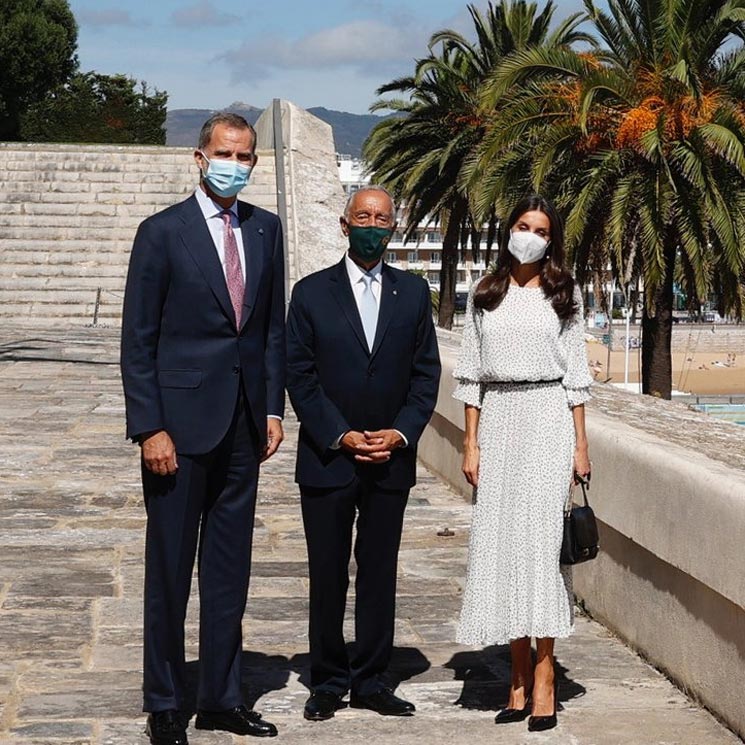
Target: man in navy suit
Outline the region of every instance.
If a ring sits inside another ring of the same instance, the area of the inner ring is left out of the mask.
[[[307,720],[323,720],[332,717],[351,687],[351,706],[371,709],[385,715],[411,715],[415,706],[393,694],[384,681],[393,646],[397,563],[405,507],[410,487],[415,483],[416,444],[436,405],[440,365],[427,282],[418,276],[389,267],[380,260],[395,227],[395,207],[388,191],[371,185],[351,195],[340,228],[349,241],[349,251],[338,264],[302,279],[294,288],[288,318],[288,392],[301,424],[296,471],[308,550],[310,578],[310,644],[312,693],[303,710]],[[354,548],[356,561],[355,652],[349,660],[342,630],[349,577],[348,572],[355,516],[358,528]]]
[[[121,365],[126,404],[127,436],[141,445],[143,490],[147,515],[144,606],[144,711],[149,712],[147,732],[153,745],[186,745],[184,624],[194,562],[198,548],[200,601],[200,664],[196,727],[259,736],[276,736],[276,728],[244,705],[240,689],[242,641],[241,624],[247,596],[259,463],[274,454],[282,439],[285,369],[283,237],[277,216],[235,198],[256,162],[254,129],[240,116],[219,113],[204,124],[194,158],[200,170],[200,183],[193,196],[146,219],[138,228],[131,255],[124,302]]]

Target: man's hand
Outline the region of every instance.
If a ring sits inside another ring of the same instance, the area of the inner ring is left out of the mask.
[[[262,454],[260,462],[264,462],[276,452],[284,438],[282,422],[278,419],[271,417],[267,419],[267,443]]]
[[[145,437],[141,442],[142,455],[146,468],[153,473],[161,476],[174,475],[178,468],[174,443],[166,431],[162,430]]]
[[[389,461],[392,450],[402,445],[403,441],[399,433],[394,430],[381,430],[374,432],[362,432],[350,431],[345,434],[340,443],[345,450],[354,454],[356,461],[369,463],[379,463]]]

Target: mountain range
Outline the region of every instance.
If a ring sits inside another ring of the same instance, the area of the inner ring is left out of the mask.
[[[310,113],[331,125],[337,152],[357,157],[361,155],[362,144],[374,126],[385,117],[374,115],[361,115],[327,109],[323,107],[308,108]],[[204,109],[174,109],[167,112],[166,122],[167,144],[174,146],[196,146],[200,126],[216,111]],[[244,116],[251,125],[255,123],[264,110],[241,102],[234,102],[223,110]]]

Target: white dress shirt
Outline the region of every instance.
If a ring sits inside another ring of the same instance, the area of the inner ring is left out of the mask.
[[[383,283],[382,268],[383,264],[382,260],[370,270],[365,271],[350,258],[349,253],[345,253],[345,265],[355,300],[358,312],[360,312],[360,305],[362,294],[365,288],[365,283],[364,278],[365,274],[372,276],[371,288],[379,312]],[[346,433],[345,431],[330,447],[334,450],[341,448],[341,441]],[[401,437],[405,446],[408,446],[408,441],[404,435],[399,430],[395,430]]]
[[[379,261],[377,265],[368,271],[364,270],[351,259],[348,253],[345,256],[345,264],[357,307],[359,313],[362,294],[365,288],[364,276],[367,275],[372,277],[371,289],[379,311],[382,289],[382,266],[383,262]]]
[[[221,214],[226,210],[208,196],[201,187],[197,187],[195,194],[198,203],[203,214],[214,243],[224,273],[227,279],[225,260],[224,237],[224,222]],[[246,262],[238,214],[238,202],[236,199],[228,209],[231,215],[231,224],[236,240],[242,275],[245,284],[246,276]]]

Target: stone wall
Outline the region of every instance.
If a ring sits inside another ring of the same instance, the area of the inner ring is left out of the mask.
[[[745,707],[742,700],[745,678],[745,428],[712,419],[681,404],[628,394],[609,386],[597,385],[586,415],[593,470],[590,498],[600,522],[602,552],[597,560],[574,569],[575,592],[587,610],[719,716],[741,736],[745,735]],[[440,333],[443,374],[437,410],[420,443],[420,458],[461,494],[469,498],[471,491],[460,472],[464,421],[462,405],[451,397],[458,340],[456,334]]]
[[[52,145],[0,143],[6,177],[0,184],[0,322],[9,320],[39,327],[51,324],[82,325],[93,321],[97,297],[101,297],[97,321],[102,324],[119,323],[123,288],[133,237],[141,220],[190,194],[198,179],[190,148]],[[260,153],[260,162],[245,195],[260,206],[277,211],[273,153]]]
[[[196,186],[198,176],[190,148],[0,143],[4,172],[0,187],[0,321],[39,327],[50,325],[81,326],[87,324],[118,325],[129,254],[136,228],[145,217],[188,196]],[[337,222],[344,200],[335,160],[330,126],[288,102],[281,102],[283,125],[282,159],[287,193],[278,195],[273,130],[267,120],[256,123],[259,137],[258,164],[240,198],[278,214],[283,198],[286,204],[288,284],[314,270],[338,260],[344,251]]]
[[[282,145],[285,168],[287,206],[290,217],[288,228],[290,252],[291,281],[294,281],[340,260],[345,250],[345,243],[337,221],[343,210],[345,200],[338,174],[331,126],[288,101],[279,101]],[[256,124],[259,146],[268,148],[277,145],[278,133],[275,132],[273,107],[267,107]]]

